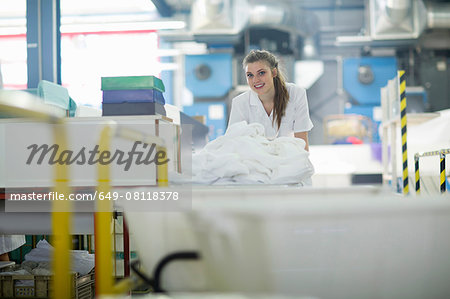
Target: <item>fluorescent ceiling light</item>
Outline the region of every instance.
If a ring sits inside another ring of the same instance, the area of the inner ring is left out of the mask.
[[[61,13],[63,16],[70,15],[78,15],[101,14],[107,15],[108,14],[122,13],[145,12],[151,12],[156,11],[156,8],[151,0],[113,0],[115,1],[107,0],[61,0]]]
[[[186,23],[183,21],[149,21],[147,22],[119,23],[93,24],[63,24],[60,29],[62,33],[93,32],[125,31],[158,30],[165,30],[182,29],[186,27]],[[13,35],[26,34],[26,25],[22,26],[0,26],[0,35]]]
[[[152,30],[175,29],[182,29],[186,27],[186,23],[183,21],[151,21],[147,22],[118,23],[96,24],[67,24],[61,25],[61,33],[91,32],[108,31],[122,31],[145,30]]]
[[[26,27],[0,27],[0,35],[17,35],[26,34]]]

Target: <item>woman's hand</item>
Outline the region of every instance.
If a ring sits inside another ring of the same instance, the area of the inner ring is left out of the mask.
[[[293,134],[296,138],[300,138],[304,140],[305,142],[305,150],[308,151],[309,151],[308,134],[308,132],[297,132]]]

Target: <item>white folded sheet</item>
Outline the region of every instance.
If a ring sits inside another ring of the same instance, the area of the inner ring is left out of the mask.
[[[192,164],[193,182],[203,184],[299,184],[308,185],[314,172],[314,168],[309,159],[309,153],[304,149],[305,143],[303,139],[291,137],[280,137],[273,140],[267,139],[264,134],[264,127],[258,123],[248,124],[244,121],[230,126],[224,135],[210,142],[199,152],[193,155]]]

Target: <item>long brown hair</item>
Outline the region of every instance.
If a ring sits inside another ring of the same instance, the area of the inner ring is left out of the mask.
[[[275,92],[274,105],[274,118],[273,120],[277,122],[278,128],[280,127],[282,118],[285,114],[285,110],[289,99],[289,95],[286,87],[285,78],[279,67],[279,62],[276,56],[269,52],[265,50],[253,50],[243,59],[243,66],[244,70],[249,63],[253,63],[259,61],[263,61],[267,63],[271,70],[276,69],[278,74],[273,79]]]

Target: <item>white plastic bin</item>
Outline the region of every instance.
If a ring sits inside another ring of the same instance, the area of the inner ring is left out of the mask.
[[[334,199],[317,199],[279,202],[260,200],[249,200],[245,202],[234,200],[209,202],[193,212],[192,217],[199,238],[200,250],[206,265],[208,285],[216,291],[239,291],[292,294],[322,298],[450,298],[450,257],[450,198],[435,198],[425,199],[376,196],[362,199],[348,198],[337,195]]]
[[[179,251],[200,251],[200,246],[190,217],[187,213],[177,212],[164,213],[158,212],[131,212],[133,202],[122,202],[130,229],[138,254],[147,275],[151,276],[158,262],[168,254]],[[252,202],[251,205],[258,201],[274,202],[278,206],[283,206],[284,201],[299,201],[315,199],[331,198],[336,199],[352,197],[353,198],[362,199],[384,193],[383,189],[371,187],[333,188],[325,189],[283,186],[197,186],[192,189],[193,203],[193,210],[201,210],[205,207],[213,206],[220,210],[224,202],[240,208],[245,202]],[[177,261],[169,264],[163,272],[162,279],[162,286],[169,291],[202,291],[207,290],[214,291],[216,286],[206,283],[206,275],[204,271],[204,260],[200,261]]]

